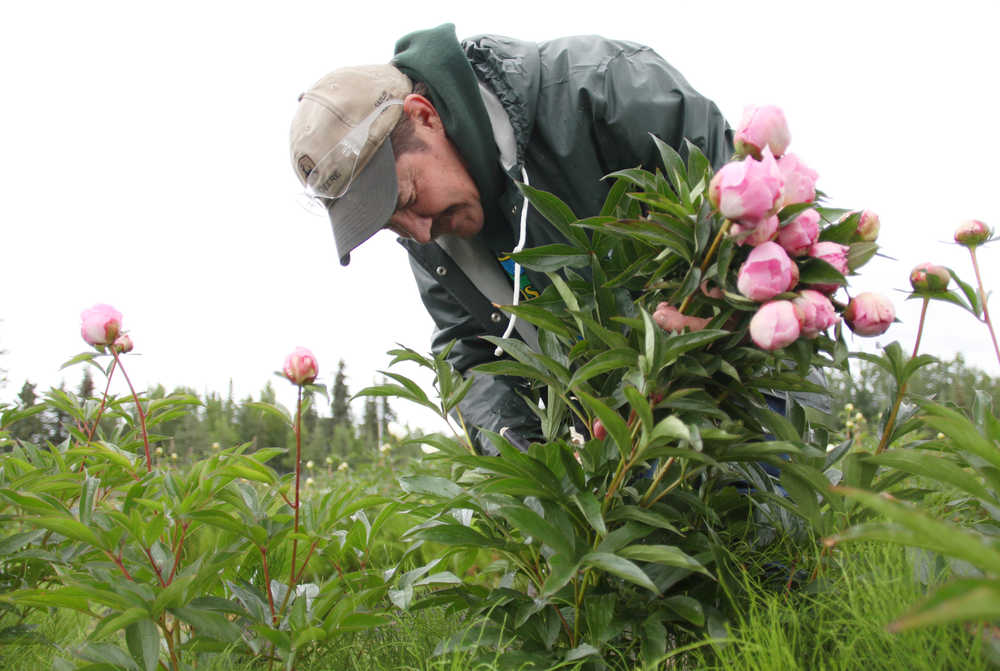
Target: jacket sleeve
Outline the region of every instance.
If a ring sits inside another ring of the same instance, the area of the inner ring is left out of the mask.
[[[493,331],[465,309],[438,280],[411,256],[410,262],[422,301],[435,323],[435,329],[432,339],[432,351],[439,355],[453,339],[455,343],[446,358],[464,377],[473,376],[472,385],[452,416],[464,424],[479,451],[484,454],[497,454],[491,442],[480,433],[480,428],[499,433],[502,428],[507,427],[529,440],[541,438],[540,425],[537,416],[517,392],[526,393],[528,389],[525,381],[515,377],[478,374],[470,370],[474,366],[496,360],[493,345],[480,337]]]

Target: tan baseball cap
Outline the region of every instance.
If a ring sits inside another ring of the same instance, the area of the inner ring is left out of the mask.
[[[370,65],[338,69],[326,75],[299,97],[299,106],[291,124],[290,149],[293,169],[309,195],[322,201],[329,214],[338,253],[342,266],[350,262],[350,252],[384,227],[395,210],[398,194],[394,157],[389,137],[401,116],[403,99],[413,90],[411,80],[391,65]]]

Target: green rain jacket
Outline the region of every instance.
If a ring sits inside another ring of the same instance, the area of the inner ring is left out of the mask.
[[[410,35],[399,41],[393,63],[414,80],[428,83],[431,100],[440,111],[446,132],[463,157],[480,191],[487,220],[479,237],[490,253],[482,263],[501,267],[496,257],[515,248],[524,199],[516,184],[526,174],[531,186],[557,195],[580,217],[592,216],[600,210],[611,184],[601,178],[617,170],[639,166],[654,170],[659,156],[648,133],[653,133],[680,151],[685,137],[698,146],[717,168],[732,155],[731,130],[714,103],[697,93],[678,72],[647,46],[593,36],[580,36],[535,43],[486,34],[459,43],[450,24]],[[502,334],[509,318],[492,305],[512,303],[510,278],[506,300],[491,301],[456,256],[440,241],[424,245],[400,238],[407,250],[422,300],[436,325],[431,350],[439,352],[456,339],[447,359],[464,374],[478,364],[495,360],[494,347],[480,336]],[[529,438],[539,435],[538,418],[516,392],[522,380],[479,374],[459,407],[466,425],[499,432],[504,426]],[[525,248],[566,241],[533,207],[528,212]],[[524,271],[532,285],[540,290],[549,284],[544,275]],[[480,451],[494,453],[493,447],[473,430]]]

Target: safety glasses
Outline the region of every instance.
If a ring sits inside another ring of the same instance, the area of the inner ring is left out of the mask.
[[[394,105],[404,103],[399,99],[390,99],[380,104],[361,122],[350,130],[337,145],[321,158],[310,172],[306,180],[305,194],[311,200],[331,201],[342,197],[356,177],[361,152],[369,137],[371,126],[385,110]]]

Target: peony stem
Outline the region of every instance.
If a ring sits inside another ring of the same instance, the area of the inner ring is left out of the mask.
[[[730,219],[725,219],[723,224],[717,233],[700,267],[700,272],[703,274],[721,243],[722,240],[728,231],[732,223]],[[678,309],[679,313],[684,313],[695,295],[692,293],[685,298]]]
[[[301,458],[301,426],[302,404],[302,386],[298,385],[297,411],[294,431],[296,442],[295,473],[295,492],[293,533],[297,535],[299,527],[300,493]],[[283,612],[295,588],[296,578],[297,548],[298,539],[293,537],[291,560],[291,568],[289,574],[288,590],[278,612]]]
[[[140,427],[144,445],[147,468],[147,472],[152,472],[152,464],[149,440],[144,411],[138,396],[123,365],[120,363],[119,354],[113,345],[109,347],[117,364],[126,380],[135,403],[140,422]]]
[[[888,418],[875,454],[878,455],[886,448],[907,386],[906,382],[901,382],[895,401]],[[922,333],[925,323],[926,314],[929,303],[929,298],[925,297],[923,301],[916,340],[911,358],[916,358],[922,337]]]
[[[988,311],[986,297],[975,251],[975,248],[970,246],[969,249],[977,281],[979,294],[982,305],[984,319],[989,331],[998,361],[1000,363],[1000,350]]]
[[[104,411],[109,392],[111,380],[117,365],[117,357],[112,362],[112,363],[107,375],[107,382],[96,417],[88,432],[87,439],[88,445],[92,440],[95,434]],[[82,471],[86,461],[86,455],[81,460],[78,471]]]

